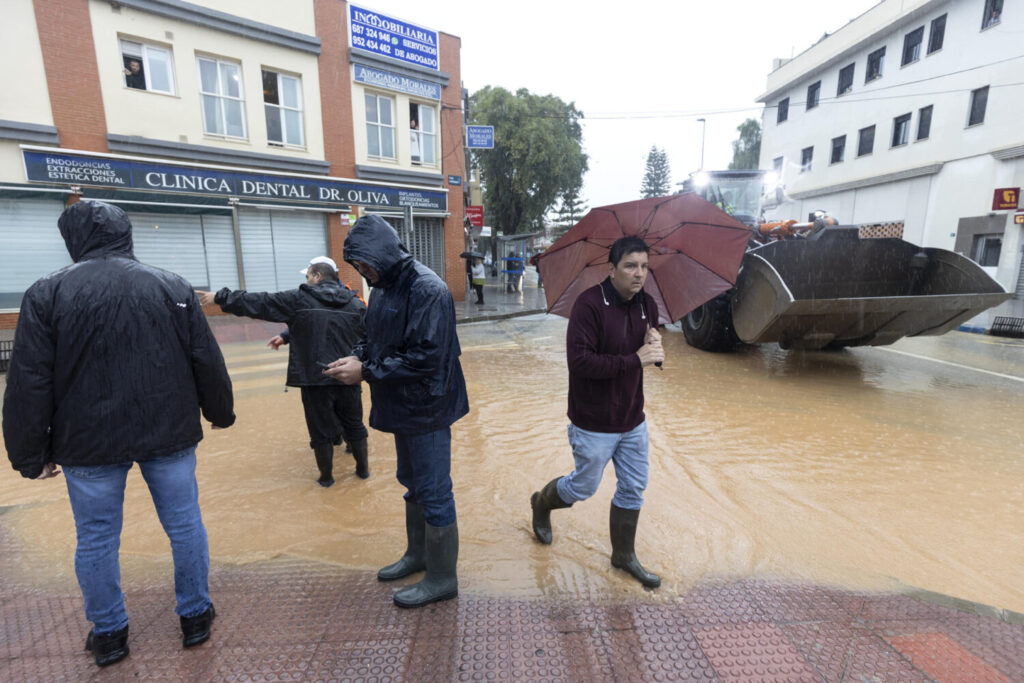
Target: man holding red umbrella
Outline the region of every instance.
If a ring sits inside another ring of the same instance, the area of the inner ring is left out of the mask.
[[[611,562],[614,567],[626,570],[648,589],[660,586],[660,576],[645,569],[636,557],[634,545],[638,517],[648,479],[648,436],[644,414],[643,368],[665,360],[658,327],[658,309],[653,297],[643,290],[648,273],[649,247],[643,239],[634,236],[617,239],[609,250],[608,278],[582,292],[573,305],[567,332],[567,360],[569,369],[568,434],[576,468],[567,476],[555,478],[531,496],[532,522],[536,538],[545,545],[552,542],[550,512],[589,498],[596,492],[608,461],[613,461],[618,482],[610,509]]]

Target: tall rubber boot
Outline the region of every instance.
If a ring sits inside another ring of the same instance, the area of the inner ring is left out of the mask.
[[[335,483],[332,475],[333,465],[333,453],[334,445],[329,443],[319,445],[314,448],[314,452],[316,463],[320,473],[317,483],[324,487],[329,487]]]
[[[413,608],[454,598],[458,595],[458,582],[456,570],[459,544],[457,522],[443,527],[436,527],[429,524],[425,524],[425,547],[426,573],[423,579],[417,583],[397,591],[393,598],[396,605],[405,608]]]
[[[532,525],[537,540],[544,544],[552,544],[552,531],[550,517],[550,511],[569,507],[572,505],[563,501],[557,491],[557,483],[560,477],[549,481],[539,492],[535,492],[531,495]]]
[[[647,571],[641,564],[635,554],[635,539],[639,510],[632,510],[620,508],[612,504],[610,511],[610,533],[613,551],[611,558],[611,566],[627,571],[647,588],[656,588],[660,586],[661,580],[657,574]]]
[[[361,479],[365,479],[369,478],[370,474],[368,466],[368,450],[367,439],[365,438],[350,443],[352,454],[356,464],[355,474]]]
[[[405,553],[398,561],[379,570],[377,576],[379,581],[390,581],[400,579],[425,569],[425,528],[426,524],[421,506],[406,499],[405,503],[406,515],[407,547]]]

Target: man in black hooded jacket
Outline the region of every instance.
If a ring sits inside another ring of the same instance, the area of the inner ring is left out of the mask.
[[[351,355],[333,362],[326,373],[347,384],[369,383],[372,401],[370,426],[395,435],[398,480],[407,490],[405,497],[407,550],[400,560],[378,571],[379,581],[395,580],[426,569],[426,575],[420,582],[397,591],[392,598],[399,607],[416,607],[457,596],[458,533],[451,477],[451,424],[469,412],[466,387],[459,360],[461,351],[456,333],[454,302],[446,285],[432,270],[414,260],[402,244],[395,230],[382,218],[372,215],[357,219],[344,242],[344,256],[373,287],[366,318],[366,342]]]
[[[235,315],[288,324],[288,331],[268,343],[275,349],[287,342],[290,349],[286,385],[300,388],[307,427],[319,472],[318,484],[327,488],[333,484],[333,450],[340,442],[342,433],[352,449],[358,478],[369,478],[367,432],[362,420],[361,387],[342,384],[322,374],[326,363],[350,353],[362,336],[365,307],[352,290],[340,283],[335,262],[327,257],[321,256],[313,259],[304,271],[306,283],[293,290],[273,293],[259,293],[221,289],[217,293],[197,291],[203,305],[218,304],[222,310]]]
[[[170,539],[175,573],[175,590],[185,648],[206,641],[215,615],[208,588],[209,550],[198,502],[195,448],[203,436],[199,413],[217,428],[234,424],[232,387],[223,358],[190,285],[178,275],[137,262],[133,253],[130,221],[121,209],[99,202],[80,201],[64,210],[57,224],[74,264],[38,280],[24,293],[3,403],[3,433],[10,462],[25,478],[44,479],[61,474],[56,465],[62,465],[77,530],[75,570],[84,599],[86,618],[94,624],[85,644],[101,667],[128,656],[128,617],[120,587],[118,554],[127,473],[136,461],[149,488],[163,528]]]

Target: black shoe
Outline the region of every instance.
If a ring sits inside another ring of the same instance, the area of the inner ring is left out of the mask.
[[[646,588],[656,588],[660,586],[661,580],[658,575],[645,569],[635,555],[635,539],[639,510],[632,510],[620,508],[612,504],[610,511],[610,533],[613,551],[611,558],[611,563],[613,567],[627,571]]]
[[[570,507],[570,504],[564,502],[557,492],[557,483],[560,478],[555,478],[547,483],[541,491],[533,493],[530,500],[532,511],[532,526],[537,540],[544,544],[551,544],[553,539],[550,517],[550,511]]]
[[[320,475],[316,482],[323,487],[329,487],[335,483],[332,475],[333,461],[333,444],[328,443],[319,445],[314,448],[315,459]]]
[[[435,527],[425,523],[425,553],[426,573],[422,580],[417,583],[401,589],[394,594],[393,600],[396,605],[403,608],[414,608],[454,598],[458,596],[457,561],[459,545],[457,522],[444,527]]]
[[[103,667],[113,664],[127,657],[129,653],[128,638],[129,628],[126,626],[120,630],[104,634],[95,634],[93,630],[88,633],[84,649],[92,652],[97,665]]]
[[[425,566],[425,521],[422,507],[406,499],[405,503],[406,515],[407,549],[403,555],[398,561],[379,570],[377,576],[379,581],[390,581],[399,579],[424,570]]]
[[[213,604],[211,603],[207,609],[198,615],[191,617],[180,617],[180,623],[183,636],[183,647],[187,648],[195,646],[207,641],[210,636],[211,627],[216,614]]]

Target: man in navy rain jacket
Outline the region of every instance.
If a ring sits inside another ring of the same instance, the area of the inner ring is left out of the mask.
[[[427,574],[420,582],[397,591],[393,599],[399,607],[416,607],[457,596],[458,531],[450,471],[451,457],[451,424],[469,412],[468,399],[459,357],[461,352],[455,329],[454,301],[445,283],[428,268],[411,258],[395,230],[380,217],[371,215],[356,220],[344,243],[344,257],[373,287],[365,320],[366,341],[354,355],[332,362],[327,374],[347,384],[369,383],[372,402],[370,426],[395,435],[398,480],[405,488],[407,550],[401,559],[377,572],[381,581],[398,579],[425,569]]]

